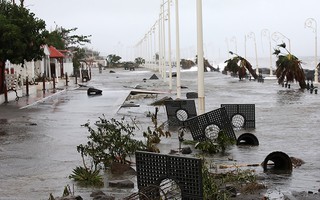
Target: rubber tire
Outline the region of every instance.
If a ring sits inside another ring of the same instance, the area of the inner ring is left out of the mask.
[[[292,167],[293,168],[291,159],[288,155],[283,152],[277,151],[270,153],[265,159],[263,163],[263,167],[264,171],[268,171],[268,166],[267,168],[268,161],[273,161],[274,165],[274,170],[292,171]]]
[[[237,145],[243,145],[258,146],[259,144],[258,138],[254,135],[250,133],[245,133],[241,135],[240,135],[237,140]]]

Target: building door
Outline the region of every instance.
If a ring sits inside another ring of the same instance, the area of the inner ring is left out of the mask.
[[[51,77],[56,77],[56,67],[55,63],[50,63],[50,73]]]

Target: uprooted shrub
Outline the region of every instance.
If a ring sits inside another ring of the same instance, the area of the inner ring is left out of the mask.
[[[147,116],[150,117],[152,122],[154,126],[152,127],[148,126],[146,131],[143,132],[143,136],[146,138],[146,150],[150,152],[153,152],[160,153],[160,151],[158,147],[156,145],[161,142],[161,137],[171,137],[171,133],[168,131],[164,131],[162,125],[158,125],[158,120],[157,116],[159,108],[157,107],[155,107],[155,113],[153,113],[149,112]]]
[[[218,134],[217,138],[213,139],[209,139],[204,141],[184,141],[183,144],[194,144],[196,149],[198,149],[205,153],[214,154],[214,153],[223,152],[230,146],[236,143],[236,141],[232,138],[228,137],[224,130],[221,130]]]
[[[71,179],[72,179],[78,183],[80,183],[78,184],[85,187],[88,186],[93,186],[102,187],[104,184],[102,175],[100,175],[100,170],[98,169],[87,168],[85,167],[79,166],[75,168],[72,173],[69,177]]]
[[[79,152],[84,152],[85,156],[89,156],[92,160],[96,168],[101,163],[104,167],[108,167],[111,162],[127,163],[127,157],[133,154],[138,150],[144,150],[145,146],[142,141],[140,141],[133,139],[135,127],[125,122],[123,117],[120,121],[113,118],[110,120],[106,119],[103,115],[103,117],[99,117],[99,120],[95,122],[96,127],[94,129],[89,122],[83,125],[81,125],[87,128],[90,134],[88,137],[89,140],[86,145],[79,145],[77,148]]]
[[[135,127],[125,122],[123,117],[120,121],[113,118],[110,120],[106,119],[104,115],[98,118],[100,119],[94,123],[94,127],[88,122],[82,126],[87,128],[89,133],[88,140],[86,144],[81,144],[77,146],[77,151],[81,154],[83,165],[83,167],[78,167],[74,169],[73,174],[69,176],[76,181],[88,183],[86,184],[90,185],[94,185],[90,183],[98,183],[100,169],[109,167],[113,162],[124,164],[129,164],[128,157],[133,154],[138,150],[145,150],[146,146],[140,141],[133,139]],[[90,163],[90,167],[88,167],[88,162]]]

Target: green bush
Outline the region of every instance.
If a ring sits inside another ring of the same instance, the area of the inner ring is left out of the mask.
[[[68,177],[71,179],[72,179],[77,182],[82,186],[102,186],[104,185],[103,178],[99,173],[101,171],[97,169],[96,170],[92,170],[79,166],[74,169],[72,174]]]
[[[113,118],[111,120],[107,120],[104,116],[99,118],[99,120],[95,122],[96,128],[91,127],[89,122],[81,126],[85,126],[90,134],[88,137],[89,140],[86,145],[80,144],[77,148],[78,152],[85,156],[90,157],[96,169],[99,164],[104,164],[104,167],[108,166],[112,162],[126,163],[127,162],[126,158],[134,153],[138,150],[145,150],[146,146],[140,141],[133,139],[135,127],[129,124],[126,124],[123,117],[120,121]]]
[[[165,138],[171,137],[171,133],[168,131],[164,131],[162,125],[158,126],[158,121],[157,116],[159,108],[157,107],[155,107],[155,112],[154,114],[150,112],[147,115],[147,117],[150,117],[152,122],[154,126],[152,127],[147,127],[147,131],[144,131],[143,134],[144,138],[145,137],[147,142],[146,145],[146,150],[150,152],[153,152],[160,153],[160,151],[158,147],[157,148],[157,144],[159,144],[161,140],[161,137],[167,137]]]
[[[212,154],[220,152],[224,152],[227,148],[229,146],[235,144],[236,141],[233,139],[227,136],[227,134],[223,130],[219,132],[218,137],[214,140],[207,140],[198,142],[195,144],[195,148],[200,150],[206,153]]]
[[[81,154],[83,165],[83,167],[80,166],[75,168],[69,178],[74,180],[85,186],[93,185],[96,186],[103,186],[103,178],[99,174],[101,165],[105,168],[113,162],[123,163],[123,164],[127,163],[126,158],[134,153],[138,150],[145,150],[146,146],[144,145],[142,141],[138,141],[132,138],[135,127],[125,123],[123,118],[119,121],[115,119],[107,120],[104,116],[98,118],[100,119],[94,123],[96,127],[92,127],[89,122],[81,126],[87,127],[89,134],[87,144],[81,144],[77,146],[77,151]],[[90,167],[87,167],[88,160],[90,163]]]

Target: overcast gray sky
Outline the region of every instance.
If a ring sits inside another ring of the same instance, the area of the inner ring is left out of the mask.
[[[245,36],[251,32],[255,33],[258,57],[269,57],[269,51],[268,38],[261,34],[263,29],[268,29],[270,33],[279,32],[289,39],[280,38],[278,43],[290,41],[292,53],[298,56],[315,56],[315,34],[311,28],[305,28],[305,22],[307,18],[314,18],[320,24],[320,0],[202,0],[203,10],[203,35],[205,56],[212,60],[222,60],[227,58],[228,45],[230,50],[235,51],[237,46],[237,53],[244,56],[245,42]],[[25,0],[25,5],[40,18],[45,20],[49,30],[54,28],[56,24],[65,28],[78,27],[77,34],[92,35],[92,43],[86,46],[98,51],[103,55],[114,53],[121,53],[122,58],[128,56],[130,49],[148,32],[159,16],[161,0],[39,0]],[[179,0],[180,24],[180,40],[182,57],[195,56],[197,38],[196,31],[196,0]],[[255,57],[254,43],[253,39],[248,38],[246,44],[248,57]],[[172,19],[171,23],[172,31],[172,49],[175,49],[174,6],[174,0],[171,7]],[[277,44],[271,39],[273,48]]]

